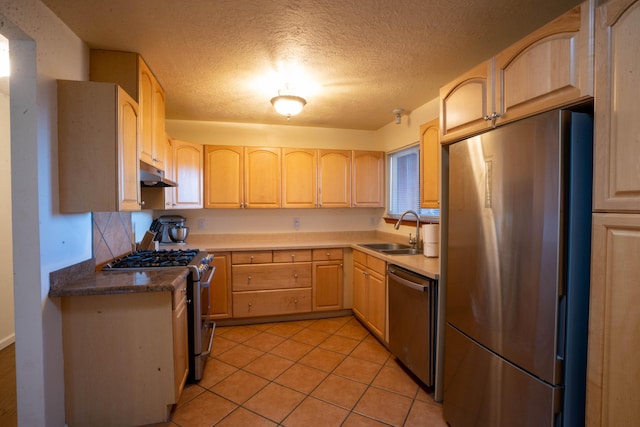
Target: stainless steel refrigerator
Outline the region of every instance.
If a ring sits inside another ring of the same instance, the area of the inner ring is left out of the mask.
[[[447,241],[447,285],[443,404],[444,417],[452,427],[479,426],[584,426],[590,253],[593,126],[591,114],[556,110],[502,126],[477,136],[449,145],[449,193]]]

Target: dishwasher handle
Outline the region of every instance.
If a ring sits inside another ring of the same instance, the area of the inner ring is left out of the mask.
[[[422,292],[428,292],[430,285],[424,285],[407,280],[393,273],[390,269],[387,274],[388,274],[389,278],[393,278],[394,281],[400,284],[408,287],[414,290]]]

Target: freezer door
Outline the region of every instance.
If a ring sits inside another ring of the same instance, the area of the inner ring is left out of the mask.
[[[558,384],[562,382],[561,363],[557,361],[557,329],[560,288],[561,220],[561,173],[560,162],[567,115],[560,111],[553,111],[502,127],[473,138],[453,144],[449,150],[449,208],[446,321],[487,348],[550,384]]]
[[[451,426],[507,426],[530,427],[549,427],[556,426],[561,414],[561,387],[546,384],[477,344],[447,324],[445,335],[447,350],[448,356],[445,365],[444,399],[443,416]]]

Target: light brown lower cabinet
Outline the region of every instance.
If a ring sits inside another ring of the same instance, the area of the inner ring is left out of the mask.
[[[234,318],[283,315],[335,310],[343,309],[343,272],[342,261],[343,255],[341,248],[313,249],[240,251],[231,252],[232,309]]]
[[[592,259],[588,349],[586,426],[636,426],[640,417],[640,407],[638,400],[640,393],[640,312],[640,288],[639,284],[640,272],[640,214],[593,214]]]
[[[186,286],[186,280],[176,292],[148,292],[84,296],[61,297],[62,313],[66,423],[71,426],[142,425],[166,422],[172,405],[178,401],[186,380],[188,365],[186,293],[182,291]]]
[[[386,262],[380,259],[364,253],[360,251],[354,250],[353,253],[354,262],[353,283],[353,311],[356,316],[362,320],[369,329],[373,333],[383,340],[386,340],[385,334],[386,330],[385,324],[386,322]]]
[[[211,282],[209,292],[209,305],[210,303],[209,318],[210,320],[228,318],[232,317],[232,299],[231,276],[231,253],[227,252],[215,252],[213,261],[209,264],[216,268]]]

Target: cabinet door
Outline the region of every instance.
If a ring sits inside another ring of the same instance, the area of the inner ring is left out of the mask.
[[[350,207],[351,203],[351,151],[345,150],[318,150],[318,207],[325,208]]]
[[[315,149],[282,148],[282,207],[287,208],[314,208],[317,204],[317,161]]]
[[[451,142],[488,129],[491,125],[491,121],[484,118],[493,114],[493,86],[492,75],[493,59],[482,63],[440,89],[440,126],[442,130],[442,142]]]
[[[352,154],[353,157],[352,170],[353,207],[384,207],[384,153],[376,151],[354,151]]]
[[[210,308],[209,319],[219,319],[232,317],[232,306],[231,302],[232,298],[231,289],[231,257],[230,253],[215,253],[214,259],[210,264],[215,267],[215,272],[210,287]]]
[[[138,112],[134,101],[119,87],[119,92],[118,101],[119,105],[118,120],[119,124],[118,149],[118,155],[119,159],[118,164],[119,186],[118,210],[123,211],[133,211],[140,210],[140,192],[138,150]]]
[[[370,271],[367,277],[367,296],[368,314],[367,321],[374,333],[384,340],[385,338],[386,304],[386,282],[384,277],[374,272]]]
[[[179,289],[175,291],[174,300],[178,302],[174,304],[173,313],[173,347],[175,403],[179,400],[180,395],[185,385],[188,373],[188,342],[187,321],[186,282]]]
[[[637,281],[640,276],[640,265],[637,261],[640,253],[640,214],[595,214],[593,218],[592,256],[588,353],[586,426],[628,426],[637,425],[640,415],[638,400],[640,393],[640,360],[638,356],[640,349],[640,288]]]
[[[596,60],[597,67],[596,81],[595,122],[594,183],[594,209],[600,211],[624,210],[629,211],[640,211],[640,119],[640,51],[637,46],[640,35],[640,1],[632,0],[611,0],[597,8],[596,49]]]
[[[281,192],[281,169],[280,148],[252,147],[245,147],[245,167],[244,171],[245,199],[245,207],[252,208],[279,208],[281,204],[280,202]]]
[[[343,267],[341,261],[327,261],[323,262],[313,262],[313,311],[332,310],[342,309],[343,305]]]
[[[593,57],[592,53],[593,27],[593,11],[589,1],[587,1],[540,28],[499,53],[494,60],[495,83],[494,88],[495,109],[501,115],[496,120],[497,125],[593,96]]]
[[[440,209],[440,152],[441,148],[439,138],[439,119],[436,119],[420,126],[420,153],[421,159],[420,164],[421,208]]]
[[[174,188],[174,206],[177,208],[202,208],[202,193],[203,149],[202,145],[178,140],[173,140],[173,164],[174,176],[178,186]]]
[[[244,158],[244,151],[243,147],[228,146],[216,146],[206,145],[204,162],[205,168],[205,208],[239,208],[244,206],[244,188],[243,184]]]
[[[152,139],[152,151],[153,165],[166,172],[165,161],[165,153],[164,149],[166,141],[165,122],[165,95],[163,90],[157,80],[154,80],[153,95],[153,113],[152,124],[153,128]]]
[[[152,165],[154,165],[153,158],[153,142],[154,134],[153,113],[154,106],[153,102],[154,84],[155,79],[149,69],[141,58],[138,59],[139,75],[138,101],[140,112],[140,126],[141,130],[140,153],[140,160]]]
[[[359,264],[354,264],[353,269],[353,304],[352,308],[355,314],[363,320],[366,320],[368,315],[367,306],[367,277],[368,273],[365,268]]]

